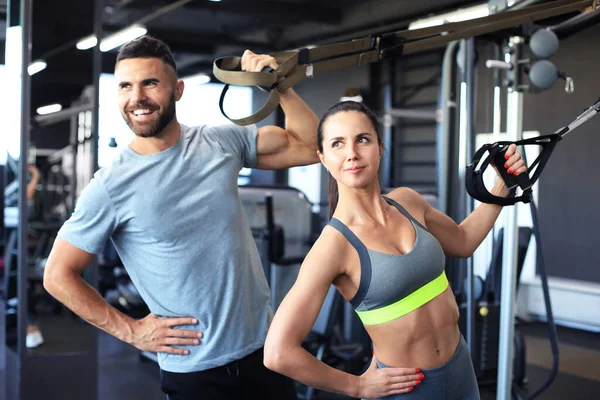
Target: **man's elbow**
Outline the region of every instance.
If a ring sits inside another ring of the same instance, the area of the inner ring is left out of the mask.
[[[280,343],[270,343],[268,340],[264,348],[264,355],[263,362],[266,368],[279,373],[285,375],[288,368],[286,367],[287,363],[287,358],[283,348],[284,346]]]
[[[51,296],[56,297],[58,291],[61,286],[60,282],[61,280],[60,268],[54,263],[48,262],[44,268],[43,281],[43,287]]]

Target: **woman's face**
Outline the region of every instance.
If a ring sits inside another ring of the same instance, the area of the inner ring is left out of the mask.
[[[360,111],[343,111],[328,117],[323,126],[323,153],[319,152],[319,156],[323,164],[330,172],[337,182],[351,188],[365,187],[377,179],[380,160],[382,153],[382,145],[378,141],[377,133],[369,118]]]

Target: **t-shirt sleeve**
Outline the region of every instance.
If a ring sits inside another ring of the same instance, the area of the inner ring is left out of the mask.
[[[94,177],[82,192],[76,204],[75,210],[71,216],[63,225],[57,235],[76,247],[89,253],[96,254],[101,253],[110,236],[117,229],[117,216],[110,198],[107,193],[101,182]]]
[[[226,152],[237,155],[241,158],[241,166],[248,168],[254,168],[257,163],[257,149],[256,145],[257,137],[257,129],[256,125],[244,126],[240,126],[232,124],[220,126],[214,129],[214,137]]]

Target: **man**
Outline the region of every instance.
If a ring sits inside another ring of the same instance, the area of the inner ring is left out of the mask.
[[[98,171],[83,192],[73,214],[61,229],[46,265],[44,284],[48,292],[91,324],[142,350],[157,352],[161,373],[161,387],[170,399],[196,399],[295,398],[293,382],[266,369],[263,364],[262,349],[272,314],[269,302],[269,290],[254,241],[239,198],[236,176],[242,167],[278,169],[317,163],[316,146],[317,117],[292,89],[282,93],[281,104],[286,114],[286,128],[226,125],[218,127],[187,127],[177,122],[175,104],[182,96],[185,84],[177,78],[176,65],[167,45],[153,37],[144,37],[125,45],[119,52],[115,69],[121,114],[135,135],[128,148],[108,167]],[[81,278],[81,274],[110,238],[134,283],[152,312],[140,321],[132,319],[109,306],[100,295]],[[274,58],[245,51],[241,67],[247,71],[260,71],[265,67],[278,68]]]

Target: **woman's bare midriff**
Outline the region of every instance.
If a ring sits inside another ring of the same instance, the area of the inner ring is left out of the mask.
[[[395,320],[379,325],[369,325],[365,327],[373,342],[375,357],[384,364],[393,367],[411,367],[425,369],[436,368],[447,362],[453,355],[459,342],[461,334],[458,327],[459,311],[452,291],[449,286],[444,292],[418,309]]]

